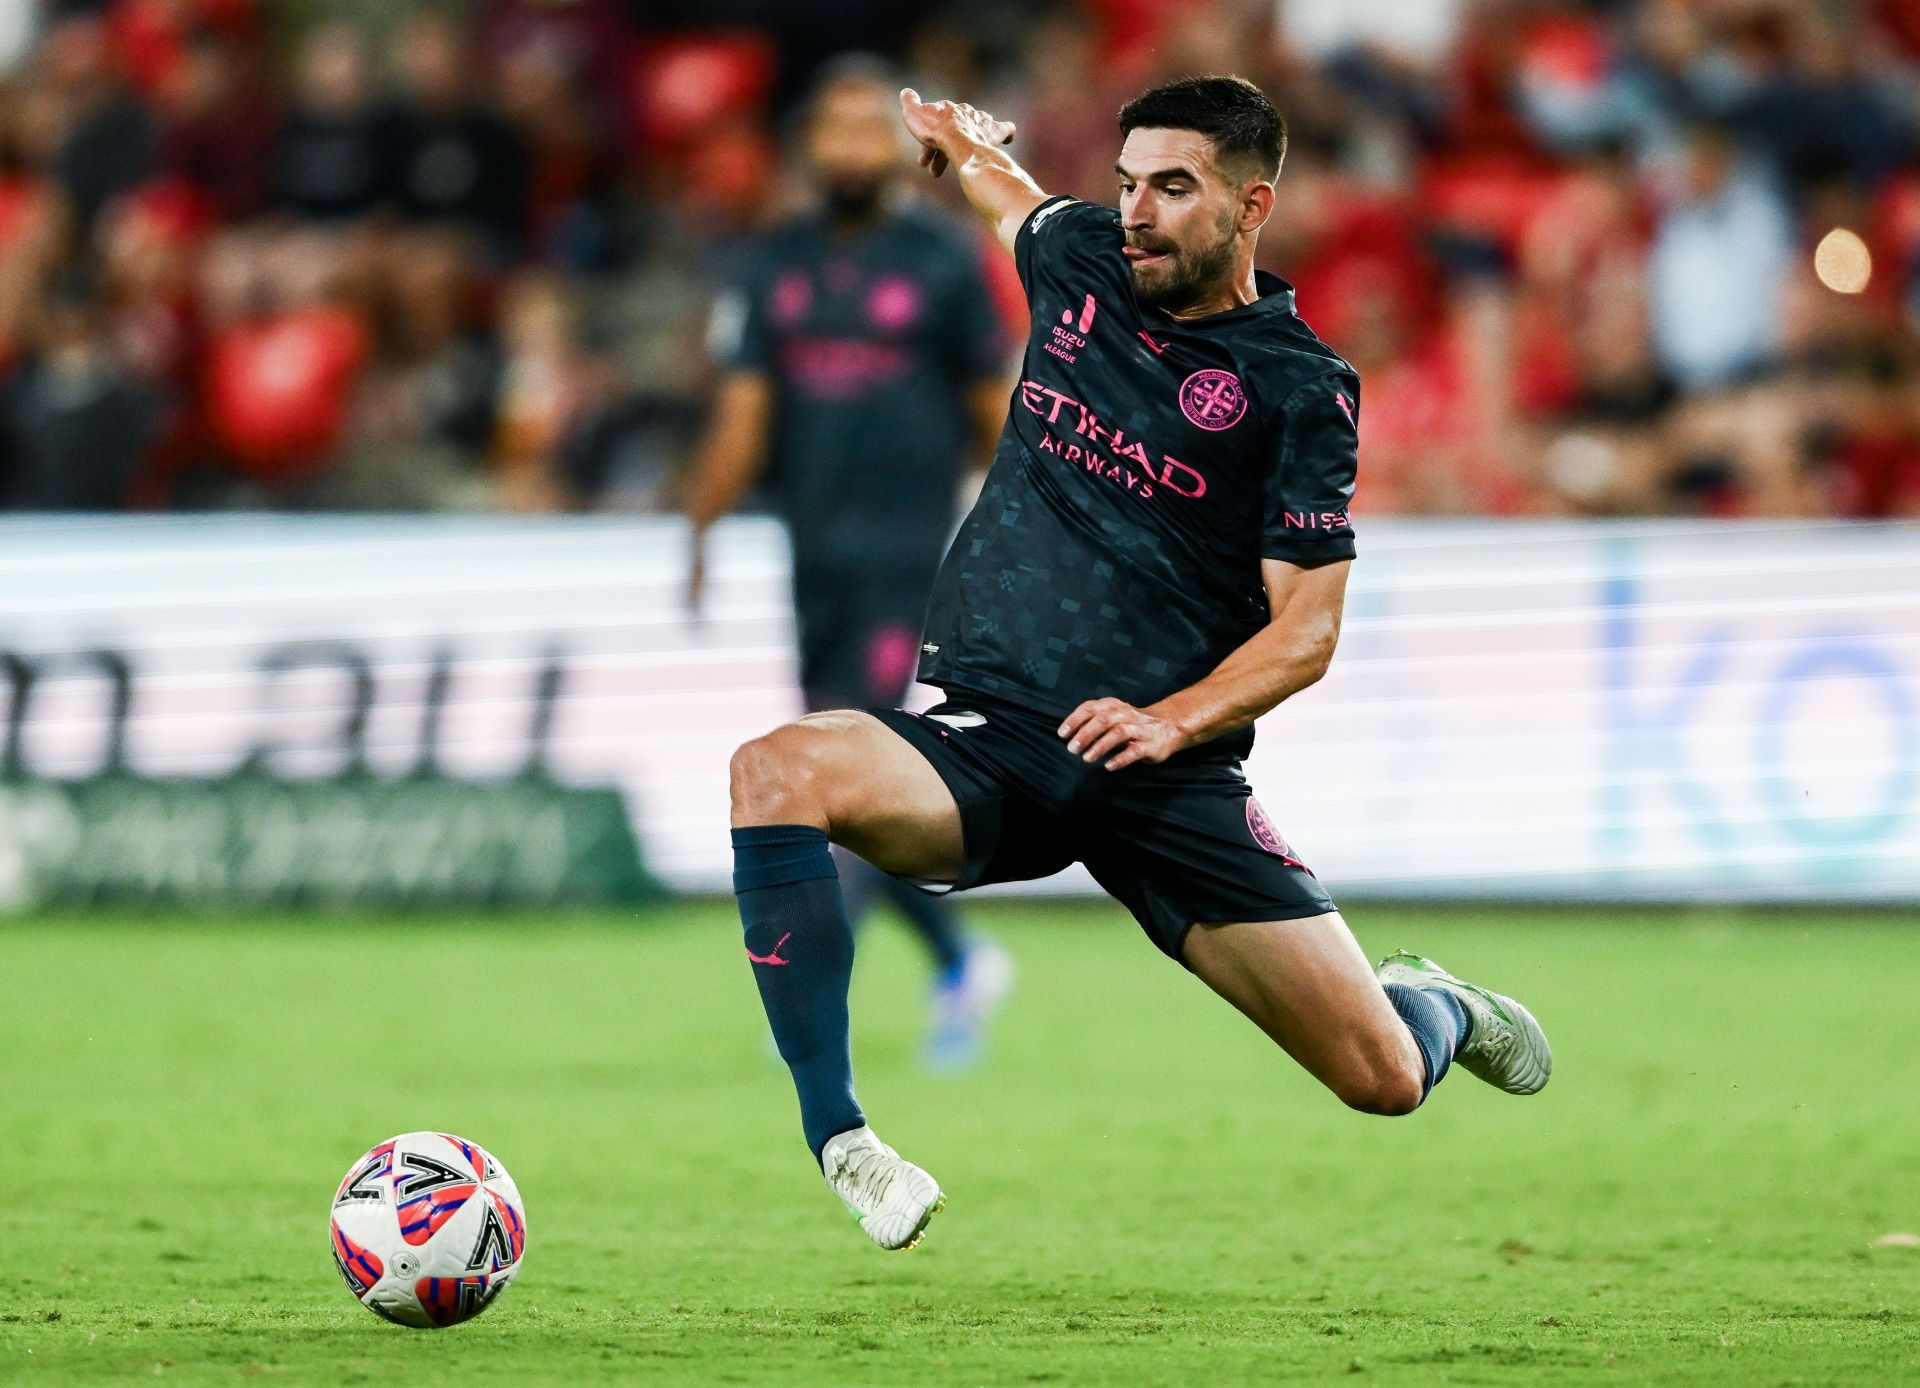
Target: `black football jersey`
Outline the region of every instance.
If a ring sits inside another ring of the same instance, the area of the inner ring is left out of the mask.
[[[1142,707],[1199,681],[1270,620],[1259,560],[1267,556],[1307,566],[1353,557],[1356,548],[1348,514],[1357,464],[1358,377],[1296,314],[1290,285],[1260,271],[1254,304],[1183,323],[1137,301],[1116,210],[1060,196],[1040,204],[1017,236],[1015,255],[1032,317],[1022,374],[986,485],[948,552],[931,599],[919,678],[952,691],[975,691],[1060,717],[1088,698],[1115,696]],[[1249,730],[1212,744],[1217,752],[1246,750]]]
[[[1007,348],[971,232],[933,209],[911,204],[886,215],[848,239],[817,214],[800,217],[767,233],[737,283],[715,306],[709,344],[723,368],[765,373],[775,387],[776,409],[768,470],[802,570],[929,574],[951,534],[959,485],[974,452],[976,435],[969,394],[978,382],[1002,376]]]

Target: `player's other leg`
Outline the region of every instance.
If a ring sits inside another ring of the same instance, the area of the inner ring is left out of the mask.
[[[914,680],[919,654],[921,618],[934,577],[933,567],[909,564],[874,573],[863,566],[847,572],[796,571],[796,611],[800,619],[801,679],[809,711],[901,706]],[[928,1067],[951,1072],[975,1065],[984,1049],[987,1024],[1012,985],[1012,961],[1005,951],[983,934],[968,928],[952,901],[874,868],[848,852],[835,853],[849,918],[857,929],[877,898],[884,899],[922,941],[934,971],[930,1021],[923,1057]]]
[[[1130,768],[1101,782],[1092,816],[1100,836],[1086,861],[1098,881],[1126,905],[1160,949],[1182,962],[1246,1015],[1344,1102],[1361,1111],[1392,1115],[1417,1109],[1457,1056],[1480,1074],[1495,1050],[1537,1046],[1542,1077],[1548,1062],[1537,1026],[1524,1035],[1510,1000],[1484,1007],[1479,992],[1433,966],[1373,971],[1324,888],[1291,850],[1251,793],[1237,761],[1223,757]]]
[[[1185,940],[1185,960],[1195,973],[1237,1007],[1349,1106],[1370,1113],[1399,1115],[1417,1108],[1457,1058],[1469,1071],[1512,1093],[1532,1093],[1543,1087],[1551,1071],[1551,1054],[1544,1034],[1527,1009],[1511,999],[1462,981],[1419,956],[1399,954],[1372,970],[1338,912],[1293,920],[1194,927]]]
[[[1470,1073],[1512,1094],[1531,1094],[1543,1089],[1552,1073],[1552,1052],[1545,1033],[1531,1012],[1515,999],[1455,977],[1432,960],[1401,949],[1380,962],[1374,972],[1390,995],[1404,987],[1421,993],[1450,995],[1462,1006],[1468,1018],[1468,1034],[1456,1057]]]
[[[1413,1111],[1443,1075],[1467,1026],[1463,1014],[1406,1020],[1376,977],[1340,914],[1333,912],[1295,920],[1195,925],[1185,938],[1184,961],[1193,972],[1245,1015],[1347,1105],[1364,1112],[1395,1116]],[[1434,1037],[1423,1045],[1414,1023]]]
[[[964,848],[959,810],[940,776],[913,747],[868,714],[836,712],[812,715],[740,746],[731,762],[734,881],[748,953],[775,1041],[794,1078],[806,1139],[831,1187],[859,1217],[863,1228],[884,1248],[912,1247],[943,1200],[936,1181],[875,1138],[854,1096],[847,1000],[854,940],[829,845],[838,843],[890,873],[952,881],[962,867]]]

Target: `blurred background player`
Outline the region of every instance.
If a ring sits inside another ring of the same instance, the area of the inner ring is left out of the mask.
[[[1007,406],[1006,342],[971,234],[895,187],[909,148],[900,131],[894,76],[878,61],[855,54],[824,69],[803,111],[800,135],[815,204],[757,240],[736,283],[715,306],[708,343],[721,374],[712,419],[687,488],[686,509],[694,530],[688,597],[696,613],[703,603],[706,531],[764,475],[791,536],[801,687],[808,710],[902,704],[915,677],[927,600],[970,466],[989,459]],[[997,945],[964,929],[950,903],[843,854],[840,867],[850,920],[858,921],[877,892],[894,905],[925,941],[937,973],[926,1059],[938,1068],[960,1068],[978,1057],[985,1022],[1011,983],[1011,961]]]

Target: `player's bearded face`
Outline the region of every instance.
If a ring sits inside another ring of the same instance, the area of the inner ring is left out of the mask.
[[[1140,301],[1173,313],[1218,299],[1229,286],[1237,251],[1238,224],[1244,208],[1241,182],[1219,167],[1209,140],[1198,132],[1141,127],[1129,132],[1116,167],[1120,185],[1119,207],[1125,235],[1126,255]]]
[[[1128,229],[1125,243],[1151,253],[1151,258],[1131,261],[1137,296],[1144,303],[1163,308],[1175,308],[1209,299],[1230,275],[1234,260],[1236,232],[1232,208],[1213,217],[1186,219],[1193,223],[1175,232],[1164,225],[1146,229]]]

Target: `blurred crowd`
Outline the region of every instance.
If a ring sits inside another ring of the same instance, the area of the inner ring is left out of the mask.
[[[754,232],[797,206],[787,135],[810,70],[846,48],[884,53],[928,96],[959,96],[1020,122],[1016,151],[1047,189],[1111,200],[1116,108],[1155,79],[1235,71],[1265,86],[1290,121],[1291,146],[1261,259],[1297,285],[1302,313],[1363,378],[1360,511],[1430,514],[1920,515],[1920,0],[473,0],[429,6],[370,0],[0,0],[0,504],[30,508],[641,509],[671,507],[712,383],[700,342],[705,309]],[[917,191],[951,200],[950,180]]]

